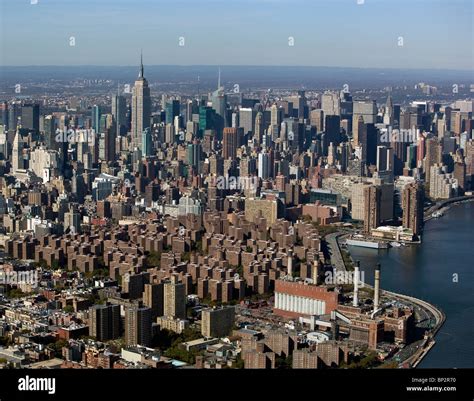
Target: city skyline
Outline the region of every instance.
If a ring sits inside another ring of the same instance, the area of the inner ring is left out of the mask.
[[[231,400],[341,399],[377,400],[474,398],[470,378],[474,357],[473,292],[474,151],[473,0],[13,0],[0,0],[0,366],[4,383],[0,399],[117,399]]]

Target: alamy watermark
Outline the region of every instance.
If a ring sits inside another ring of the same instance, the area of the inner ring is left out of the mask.
[[[215,176],[211,177],[210,181],[210,185],[222,190],[236,190],[245,191],[247,190],[254,191],[258,188],[259,180],[258,176],[224,176]]]
[[[38,274],[37,270],[13,271],[8,271],[0,270],[0,285],[24,285],[28,284],[33,287],[37,287],[39,281]]]
[[[93,144],[95,143],[96,133],[94,129],[70,129],[66,130],[56,129],[55,141],[59,143],[84,143]]]
[[[325,271],[325,284],[328,285],[346,285],[344,284],[354,285],[356,281],[355,275],[355,271],[337,271],[334,273],[331,271]],[[364,287],[365,271],[359,271],[358,287]]]
[[[413,129],[394,129],[389,125],[388,129],[383,131],[380,137],[380,143],[416,143],[420,135],[420,130],[412,128]]]
[[[45,391],[49,394],[55,394],[56,390],[56,379],[54,378],[29,377],[27,374],[24,378],[18,378],[18,391]]]

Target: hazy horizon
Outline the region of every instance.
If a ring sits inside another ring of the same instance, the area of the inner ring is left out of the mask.
[[[442,71],[465,72],[469,72],[474,75],[473,69],[453,68],[438,68],[434,67],[430,68],[423,68],[417,67],[413,68],[399,67],[361,67],[353,66],[331,65],[305,65],[263,64],[179,64],[150,64],[144,63],[145,70],[148,67],[213,67],[217,68],[222,67],[244,68],[248,67],[271,68],[306,68],[349,69],[371,70],[422,71]],[[76,64],[72,65],[50,64],[27,64],[23,65],[0,65],[0,68],[77,68],[86,67],[109,68],[138,68],[138,66],[133,64]]]
[[[268,88],[321,89],[337,88],[347,84],[354,89],[408,86],[415,85],[422,82],[446,88],[456,84],[468,87],[473,84],[471,71],[435,69],[402,69],[341,67],[279,66],[230,66],[196,65],[188,66],[166,65],[144,65],[145,76],[152,85],[189,85],[203,88],[216,88],[219,69],[221,73],[221,84],[230,89],[237,83],[241,88]],[[0,67],[1,84],[0,92],[9,93],[15,84],[30,82],[73,81],[78,79],[111,81],[112,82],[132,85],[138,74],[138,66],[38,66]]]

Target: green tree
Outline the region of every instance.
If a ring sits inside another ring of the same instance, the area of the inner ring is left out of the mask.
[[[285,357],[281,356],[277,356],[275,360],[275,364],[276,368],[283,369],[291,369],[292,367],[292,357],[290,356]]]
[[[28,293],[24,293],[20,288],[12,288],[8,291],[7,292],[7,296],[10,298],[18,298],[25,297],[29,295]]]
[[[49,267],[45,259],[40,259],[38,263],[37,262],[37,266],[42,268],[44,269],[48,269]]]
[[[188,351],[184,349],[177,346],[175,346],[166,350],[164,354],[167,357],[185,362],[189,364],[194,364],[195,362],[195,357],[200,353],[196,351]]]
[[[390,362],[385,362],[384,364],[380,366],[380,368],[387,369],[394,369],[398,368],[398,362],[394,361],[388,361]]]
[[[378,357],[376,353],[372,351],[371,350],[368,354],[362,357],[358,357],[354,359],[351,363],[347,365],[344,363],[341,364],[341,367],[345,368],[346,367],[350,369],[366,369],[374,367],[380,363]]]
[[[67,341],[62,339],[55,342],[47,344],[49,348],[53,349],[54,352],[56,357],[61,357],[62,353],[62,348],[67,345]]]
[[[199,240],[192,244],[192,250],[193,250],[199,253],[199,254],[203,254],[202,240]]]
[[[161,261],[161,252],[159,252],[151,251],[151,253],[150,251],[146,257],[145,262],[145,263],[147,267],[160,267]]]
[[[244,273],[244,270],[242,265],[240,264],[235,268],[235,272],[242,278]]]

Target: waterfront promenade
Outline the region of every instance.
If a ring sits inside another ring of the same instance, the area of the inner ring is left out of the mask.
[[[425,223],[431,219],[433,218],[433,213],[443,208],[458,202],[473,201],[474,199],[474,195],[468,195],[464,196],[461,196],[438,202],[434,205],[427,209],[424,213],[424,221]]]

